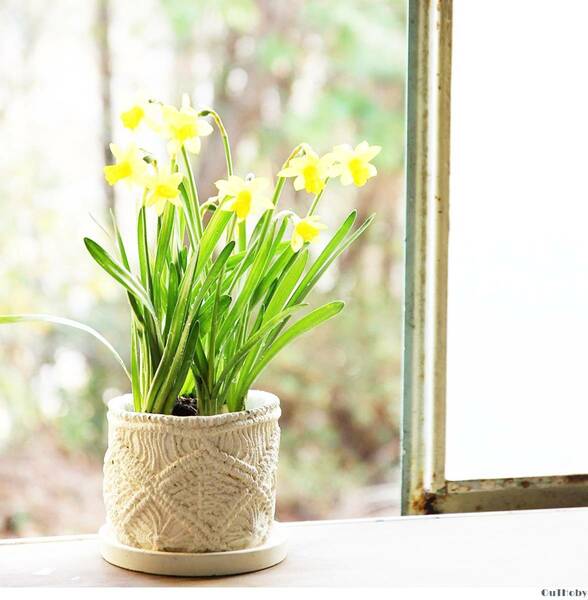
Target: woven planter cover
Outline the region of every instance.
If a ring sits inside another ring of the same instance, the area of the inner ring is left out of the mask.
[[[109,442],[104,463],[104,498],[108,522],[121,543],[143,549],[182,552],[204,552],[234,550],[253,547],[266,542],[274,518],[276,478],[280,433],[278,422],[280,410],[278,397],[264,392],[250,391],[246,405],[249,410],[206,417],[180,417],[132,412],[132,397],[128,395],[113,399],[108,410]]]

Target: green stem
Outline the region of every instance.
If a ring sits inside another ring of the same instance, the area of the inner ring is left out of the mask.
[[[233,214],[230,223],[228,230],[227,229],[226,243],[228,243],[233,240],[234,232],[236,221],[236,214]]]
[[[278,203],[282,190],[284,186],[286,178],[282,177],[278,177],[272,198],[272,202],[276,208]],[[282,169],[285,169],[288,165],[290,161],[294,158],[302,151],[306,152],[306,148],[309,146],[305,143],[301,143],[296,146],[292,151],[282,166]]]
[[[196,228],[196,232],[198,240],[202,237],[203,231],[202,217],[201,216],[198,196],[190,159],[184,146],[183,145],[181,151],[188,177],[188,181],[192,201],[195,208],[194,212]]]
[[[215,296],[209,338],[208,374],[208,389],[213,390],[215,383],[215,373],[216,363],[215,359],[218,317],[218,313],[221,293],[221,288],[224,276],[225,268],[224,265],[219,275]],[[210,399],[214,404],[216,414],[218,411],[218,396]]]
[[[211,116],[215,123],[220,134],[223,145],[226,163],[228,177],[233,176],[233,165],[229,140],[227,132],[221,119],[217,112],[212,109],[206,109],[199,112],[198,115],[202,117]],[[243,222],[238,224],[238,245],[239,251],[244,251],[247,245],[246,226],[245,222]]]
[[[239,251],[245,251],[247,246],[247,242],[246,225],[245,221],[238,222],[238,247]]]
[[[327,184],[329,180],[329,178],[327,178],[324,185],[323,189],[316,195],[313,201],[307,214],[307,217],[312,216],[315,212],[322,197]]]
[[[202,117],[207,116],[211,116],[215,123],[220,134],[224,149],[228,176],[233,175],[233,169],[230,146],[227,132],[218,113],[212,109],[206,109],[199,112],[198,115]]]

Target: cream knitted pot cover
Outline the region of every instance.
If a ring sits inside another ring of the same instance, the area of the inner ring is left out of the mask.
[[[250,391],[245,411],[206,417],[180,417],[132,412],[132,396],[128,395],[111,400],[108,411],[109,441],[104,463],[104,498],[108,522],[121,543],[142,549],[183,552],[205,552],[234,550],[258,546],[267,540],[274,517],[276,476],[280,434],[278,423],[280,409],[278,397],[265,392]]]

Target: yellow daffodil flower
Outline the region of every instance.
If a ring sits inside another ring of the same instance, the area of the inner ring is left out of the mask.
[[[219,191],[218,197],[221,202],[220,209],[236,213],[238,223],[244,220],[251,214],[261,214],[267,210],[273,209],[274,206],[266,190],[269,188],[269,181],[265,178],[253,178],[245,180],[237,176],[229,176],[228,180],[219,180],[215,184]],[[228,198],[228,200],[222,200]]]
[[[305,242],[311,242],[319,235],[320,231],[327,228],[327,226],[320,222],[320,217],[316,216],[308,216],[302,219],[296,218],[294,229],[290,243],[293,251],[298,252],[302,247]]]
[[[181,206],[181,200],[179,196],[179,186],[183,178],[182,174],[177,172],[172,173],[169,166],[158,170],[155,174],[147,177],[145,181],[146,189],[145,206],[155,206],[157,214],[161,215],[165,208],[167,201],[177,206]]]
[[[147,172],[147,165],[144,161],[136,145],[131,143],[124,150],[114,143],[110,145],[110,149],[116,160],[115,165],[104,166],[104,174],[107,181],[111,186],[121,180],[127,180],[127,182],[142,185],[144,182],[144,178]]]
[[[347,185],[354,184],[358,187],[362,187],[369,179],[377,174],[376,167],[369,162],[381,151],[381,146],[371,146],[364,140],[353,149],[349,144],[341,145],[334,148],[333,153],[337,161],[342,184]]]
[[[142,104],[136,103],[127,110],[122,112],[120,116],[122,122],[125,127],[133,131],[140,125],[143,120],[145,116],[145,109]]]
[[[315,152],[308,148],[304,156],[294,158],[290,160],[286,167],[277,174],[281,177],[295,177],[294,182],[294,187],[297,191],[304,188],[308,193],[317,194],[321,192],[325,185],[327,178],[337,174],[333,169],[335,158],[332,153],[327,154],[320,158]]]
[[[200,137],[207,136],[213,131],[212,127],[208,122],[203,119],[198,118],[198,113],[190,105],[190,101],[188,96],[184,95],[182,101],[182,106],[180,110],[170,105],[164,105],[162,108],[162,133],[170,139],[168,146],[168,151],[173,157],[184,147],[189,152],[196,154],[200,152],[201,144]]]

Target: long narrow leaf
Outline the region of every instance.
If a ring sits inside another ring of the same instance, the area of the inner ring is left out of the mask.
[[[152,279],[149,253],[145,207],[143,206],[139,209],[137,234],[138,246],[138,252],[141,280],[143,286],[151,298],[152,303],[153,301],[152,290]]]
[[[339,228],[314,262],[305,276],[298,286],[291,299],[291,303],[295,304],[302,300],[309,291],[308,284],[315,276],[338,248],[353,225],[357,217],[357,211],[353,210],[348,216]]]
[[[248,390],[258,376],[270,361],[289,343],[299,336],[338,314],[344,308],[344,303],[340,301],[336,301],[324,305],[314,310],[293,325],[277,338],[263,354],[246,379],[242,389],[243,393]]]
[[[166,265],[171,264],[172,260],[172,244],[171,244],[175,219],[175,206],[168,202],[163,214],[158,221],[158,229],[157,242],[155,252],[155,261],[153,271],[153,297],[158,316],[163,321],[165,314],[165,306],[164,302],[165,292],[163,283],[167,273]]]
[[[191,198],[186,185],[187,179],[185,179],[180,183],[179,188],[182,198],[185,210],[186,217],[185,221],[187,225],[190,242],[194,248],[196,247],[198,238],[197,233],[194,210],[194,204]]]
[[[163,382],[159,389],[156,401],[153,408],[154,412],[160,413],[164,411],[174,390],[177,390],[176,395],[182,387],[184,380],[192,360],[189,341],[194,341],[194,335],[198,335],[198,321],[191,327],[186,327],[183,332],[178,344],[174,351],[173,359],[169,367],[163,374]]]
[[[270,332],[282,321],[288,318],[306,305],[297,305],[281,311],[260,328],[255,334],[250,337],[247,341],[231,359],[218,379],[217,385],[213,390],[213,395],[218,394],[222,385],[231,378],[234,371],[240,366],[247,356],[250,351]]]
[[[218,333],[218,348],[221,348],[222,344],[231,328],[235,326],[239,318],[249,301],[259,281],[263,275],[273,237],[273,232],[265,237],[252,265],[244,286],[237,298],[232,308]],[[275,230],[275,222],[273,227]]]
[[[278,257],[264,276],[254,293],[252,299],[252,303],[255,304],[260,300],[269,289],[272,284],[289,265],[291,260],[296,256],[290,245],[289,242],[284,249],[280,251],[278,249]]]
[[[322,276],[334,260],[352,244],[368,228],[376,216],[372,214],[353,234],[348,237],[341,243],[336,248],[331,254],[320,261],[316,261],[296,290],[288,304],[295,304],[300,302],[305,298]]]
[[[138,299],[152,315],[156,319],[155,310],[146,291],[138,281],[134,278],[130,272],[126,269],[98,244],[89,238],[84,238],[84,242],[89,253],[100,266],[110,275]]]
[[[136,325],[135,320],[133,318],[131,328],[131,378],[133,402],[135,412],[140,412],[142,409],[142,392],[141,387],[140,358],[139,354],[140,350],[140,343],[138,339],[139,336]]]
[[[306,265],[308,257],[308,250],[306,249],[298,253],[297,257],[287,270],[283,274],[264,313],[263,323],[270,319],[282,309],[288,300],[289,297],[302,274]]]
[[[194,279],[195,270],[198,256],[194,255],[191,260],[188,269],[184,272],[174,312],[171,321],[169,333],[167,337],[163,354],[152,381],[147,396],[147,412],[152,412],[153,408],[157,402],[161,405],[164,400],[158,400],[160,391],[175,355],[176,351],[184,330],[184,326],[189,306],[189,298]]]
[[[206,228],[200,241],[198,261],[196,272],[196,276],[199,276],[208,260],[211,256],[219,240],[231,217],[232,213],[228,211],[220,210],[215,211]]]
[[[44,322],[68,326],[88,333],[94,337],[104,345],[113,355],[123,369],[130,381],[131,377],[123,360],[116,350],[105,337],[92,328],[82,323],[66,318],[51,315],[41,314],[37,314],[23,313],[25,314],[4,315],[0,315],[0,324],[6,324],[28,322]]]

